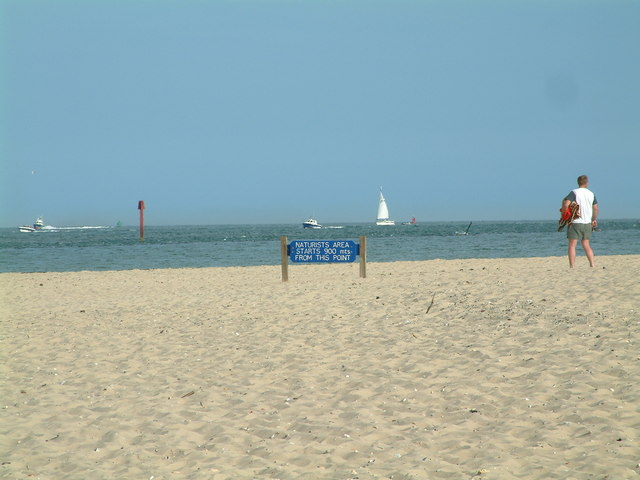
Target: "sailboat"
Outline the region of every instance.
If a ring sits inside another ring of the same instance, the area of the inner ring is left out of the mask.
[[[465,236],[469,235],[469,231],[472,224],[472,222],[471,221],[464,232],[460,232],[456,231],[455,234],[456,235],[461,236]]]
[[[391,225],[391,226],[395,225],[395,221],[389,218],[389,213],[385,198],[384,198],[381,187],[380,191],[376,225],[386,226],[387,225]]]

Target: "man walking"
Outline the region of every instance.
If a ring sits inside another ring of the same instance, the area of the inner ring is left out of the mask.
[[[567,210],[572,202],[576,202],[579,206],[579,217],[575,219],[568,227],[567,233],[568,243],[568,255],[570,268],[574,268],[575,264],[577,242],[580,240],[591,267],[595,267],[595,261],[594,254],[590,245],[590,239],[593,230],[597,228],[597,218],[599,210],[597,200],[593,192],[588,189],[588,176],[582,175],[577,178],[578,188],[571,191],[563,200],[562,206],[560,211],[563,212]]]

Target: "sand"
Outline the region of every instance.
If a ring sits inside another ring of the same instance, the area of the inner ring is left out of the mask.
[[[640,256],[597,256],[598,267],[590,269],[582,256],[571,271],[565,258],[446,260],[368,264],[367,279],[358,278],[358,264],[290,265],[289,282],[281,282],[280,267],[220,268],[98,272],[0,274],[2,296],[0,398],[0,478],[85,479],[640,479]]]

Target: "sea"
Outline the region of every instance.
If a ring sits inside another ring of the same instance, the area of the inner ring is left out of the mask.
[[[566,256],[566,233],[557,231],[557,221],[478,221],[471,224],[460,222],[426,222],[415,225],[377,226],[371,223],[338,224],[325,226],[320,229],[304,229],[301,224],[169,226],[145,226],[144,238],[141,242],[139,226],[76,226],[58,227],[49,225],[39,231],[24,234],[16,228],[0,228],[0,272],[53,272],[242,266],[281,265],[281,237],[286,237],[288,243],[295,240],[353,240],[358,242],[361,236],[366,237],[366,262],[417,261],[435,259],[501,258]],[[623,255],[640,254],[640,220],[629,219],[615,220],[603,219],[590,241],[596,255]],[[585,255],[578,246],[578,256]],[[468,228],[468,235],[462,235]]]

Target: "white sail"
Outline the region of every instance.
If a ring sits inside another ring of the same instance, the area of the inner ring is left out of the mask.
[[[387,204],[382,192],[381,190],[379,197],[379,203],[377,215],[377,219],[380,220],[388,220],[389,218],[389,213]]]
[[[382,192],[380,189],[379,203],[377,215],[377,219],[376,224],[379,225],[395,225],[394,221],[389,219],[389,212],[387,204]]]

